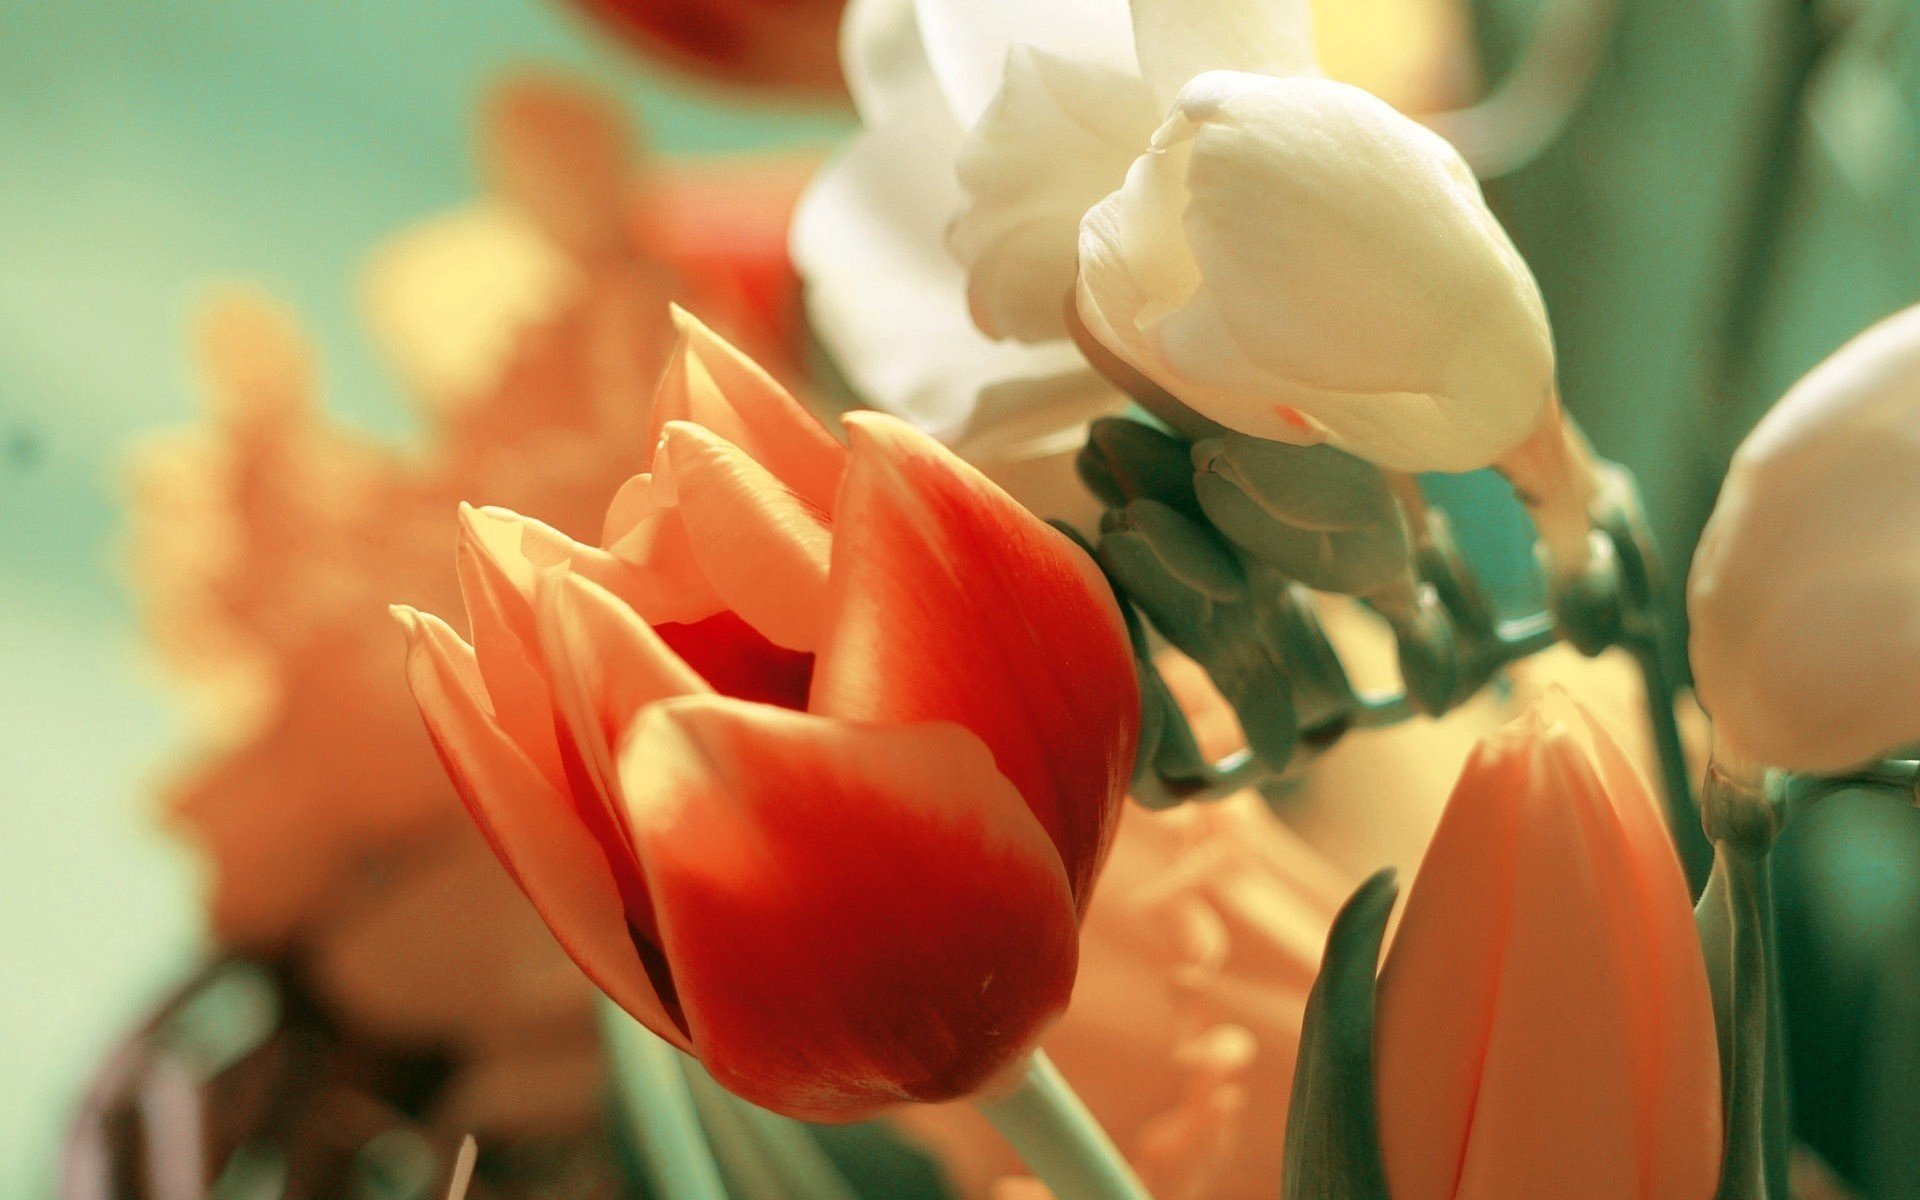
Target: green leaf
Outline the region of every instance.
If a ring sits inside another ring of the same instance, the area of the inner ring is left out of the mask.
[[[1333,921],[1323,962],[1306,1007],[1286,1133],[1282,1200],[1389,1200],[1378,1135],[1373,1056],[1376,971],[1384,933],[1398,893],[1395,871],[1386,868],[1363,882]]]
[[[1412,548],[1405,518],[1382,473],[1372,465],[1327,445],[1303,447],[1230,434],[1195,443],[1192,453],[1195,493],[1207,517],[1237,549],[1318,590],[1358,596],[1368,595],[1411,577]]]

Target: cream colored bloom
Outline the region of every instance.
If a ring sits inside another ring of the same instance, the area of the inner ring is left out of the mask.
[[[851,0],[842,31],[843,64],[863,128],[819,174],[802,199],[792,227],[791,252],[804,280],[809,323],[861,401],[901,416],[948,442],[1044,515],[1065,515],[1089,502],[1072,480],[1071,460],[1085,422],[1124,404],[1064,339],[1037,345],[994,341],[975,328],[967,310],[965,273],[944,247],[946,228],[965,201],[954,170],[966,132],[984,101],[955,64],[942,68],[929,52],[939,46],[954,49],[972,35],[981,55],[995,52],[979,42],[1013,6],[1002,0],[984,0],[976,7],[943,0]],[[1071,277],[1055,293],[1056,315],[1063,305]],[[930,41],[923,12],[945,40]],[[1044,15],[1048,3],[1024,6]]]
[[[814,329],[861,399],[939,434],[1023,497],[1062,490],[1084,421],[1121,403],[1067,341],[1066,314],[1073,300],[1082,216],[1122,183],[1186,81],[1210,69],[1316,74],[1307,0],[993,0],[851,0],[843,30],[843,58],[863,129],[813,184],[797,215],[792,241]],[[1332,71],[1430,101],[1454,24],[1449,0],[1322,0],[1334,37]]]
[[[1122,187],[1087,213],[1079,236],[1079,313],[1094,336],[1184,403],[1232,429],[1289,443],[1328,440],[1390,469],[1465,471],[1494,464],[1537,427],[1553,394],[1554,355],[1546,312],[1531,273],[1488,209],[1466,164],[1450,144],[1361,89],[1315,77],[1212,71],[1189,81]]]
[[[1920,736],[1920,560],[1910,550],[1920,531],[1920,306],[1889,317],[1848,344],[1798,382],[1749,435],[1737,452],[1695,556],[1689,581],[1690,651],[1699,699],[1713,721],[1716,755],[1812,773],[1837,770],[1876,758]]]

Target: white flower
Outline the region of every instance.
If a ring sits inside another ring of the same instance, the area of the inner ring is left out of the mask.
[[[1690,652],[1699,700],[1713,720],[1716,753],[1736,761],[1808,772],[1832,772],[1872,760],[1920,737],[1920,557],[1912,549],[1920,540],[1920,306],[1891,316],[1852,341],[1802,379],[1755,428],[1737,452],[1695,556],[1689,581]]]
[[[967,311],[965,273],[944,247],[947,228],[965,201],[954,171],[965,133],[986,98],[973,101],[966,72],[935,71],[914,0],[851,0],[843,27],[843,61],[863,128],[811,184],[795,216],[791,251],[807,286],[806,300],[813,329],[860,398],[941,436],[1045,515],[1060,515],[1070,500],[1089,503],[1073,483],[1070,462],[1086,420],[1121,407],[1125,400],[1095,376],[1070,343],[1030,345],[992,340],[976,329]],[[923,4],[945,44],[990,55],[988,22],[1017,7],[997,0]],[[1026,8],[1065,15],[1074,5],[1049,0]]]
[[[1081,226],[1079,310],[1090,332],[1132,365],[1201,414],[1245,433],[1295,443],[1327,439],[1388,469],[1466,471],[1496,463],[1537,428],[1553,395],[1554,354],[1545,309],[1529,270],[1487,208],[1466,164],[1448,143],[1364,91],[1325,79],[1211,71],[1190,81],[1121,189],[1094,207]]]
[[[1246,432],[1298,441],[1328,438],[1391,467],[1465,469],[1489,464],[1533,429],[1551,394],[1552,355],[1539,295],[1458,157],[1445,143],[1365,94],[1323,79],[1314,58],[1308,0],[852,0],[843,31],[843,57],[865,128],[804,200],[793,239],[817,332],[861,395],[960,443],[1022,411],[1027,426],[1056,437],[1113,402],[1068,342],[1070,312],[1126,362],[1206,415]],[[1180,226],[1187,198],[1207,228]]]

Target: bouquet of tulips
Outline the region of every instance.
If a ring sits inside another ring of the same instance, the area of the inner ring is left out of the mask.
[[[736,288],[701,291],[713,265],[684,269],[634,239],[605,116],[577,95],[533,88],[502,127],[494,260],[554,264],[504,275],[500,310],[460,324],[408,301],[481,243],[417,267],[387,290],[398,341],[446,400],[445,461],[423,476],[337,448],[317,475],[379,517],[405,676],[437,763],[505,874],[573,967],[555,959],[511,899],[498,920],[439,918],[494,975],[462,976],[409,1027],[485,1049],[481,1062],[522,1062],[529,1028],[582,1030],[586,988],[598,990],[605,1065],[631,1176],[647,1193],[691,1200],[918,1195],[915,1169],[888,1176],[902,1143],[933,1164],[938,1188],[997,1200],[1781,1200],[1816,1193],[1793,1171],[1769,853],[1788,821],[1834,792],[1920,788],[1920,573],[1875,540],[1920,527],[1920,308],[1860,335],[1792,389],[1737,453],[1687,578],[1684,662],[1634,477],[1598,455],[1560,402],[1550,321],[1533,273],[1484,199],[1463,149],[1322,60],[1307,0],[858,0],[791,7],[785,57],[753,41],[726,55],[647,5],[593,4],[626,32],[759,80],[820,86],[800,50],[837,26],[844,79],[862,125],[799,196],[789,235],[811,346]],[[1544,603],[1498,604],[1449,519],[1449,477],[1491,471],[1527,514]],[[286,843],[309,896],[328,895],[365,849],[438,827],[438,773],[407,778],[412,810],[377,804],[333,829],[325,863]],[[379,986],[337,987],[338,938],[292,916],[234,941],[287,942],[296,927],[335,994],[391,1014]],[[273,508],[296,564],[341,503]],[[599,1071],[525,1084],[553,1106],[599,1098]],[[217,372],[234,391],[281,395],[238,351]],[[491,993],[534,969],[552,982],[518,1010]],[[340,625],[279,655],[317,670]],[[467,1105],[484,1181],[491,1108]],[[274,485],[253,472],[233,505],[253,513]],[[410,768],[427,743],[377,722]],[[880,1120],[875,1141],[845,1141],[829,1127]]]

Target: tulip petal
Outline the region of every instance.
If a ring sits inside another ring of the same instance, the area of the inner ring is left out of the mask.
[[[1210,70],[1229,70],[1274,75],[1319,75],[1314,46],[1312,12],[1308,0],[1212,0],[1200,5],[1187,0],[1131,0],[1132,24],[1141,73],[1153,90],[1159,111],[1170,109],[1182,88],[1195,77]]]
[[[679,338],[652,403],[649,440],[657,443],[671,422],[689,422],[709,430],[737,446],[800,497],[821,512],[830,512],[844,466],[845,452],[822,425],[759,366],[682,309],[675,307],[671,312]]]
[[[724,604],[775,644],[792,650],[811,651],[824,626],[831,535],[824,511],[794,492],[739,447],[701,426],[678,421],[667,424],[655,461],[654,484],[656,495],[667,493],[683,524],[696,561]]]
[[[1585,733],[1606,794],[1625,834],[1623,874],[1629,873],[1636,885],[1618,900],[1631,905],[1643,933],[1622,950],[1626,960],[1645,965],[1648,994],[1670,999],[1641,1013],[1638,1055],[1641,1072],[1642,1157],[1648,1178],[1665,1181],[1675,1195],[1708,1195],[1716,1181],[1715,1160],[1702,1159],[1697,1148],[1722,1144],[1722,1096],[1711,992],[1694,922],[1685,918],[1691,904],[1687,883],[1658,800],[1620,743],[1593,714],[1563,694],[1557,699],[1548,699],[1570,711],[1562,720]]]
[[[537,585],[536,606],[539,647],[552,687],[554,713],[570,789],[577,798],[599,797],[607,817],[603,828],[630,842],[619,796],[614,746],[636,715],[647,704],[679,696],[711,693],[707,683],[625,604],[604,589],[580,577],[555,573],[542,576]]]
[[[663,943],[698,1055],[716,1079],[741,1096],[782,1114],[812,1120],[851,1120],[903,1100],[943,1100],[965,1094],[1024,1055],[1068,1001],[1076,957],[1076,920],[1066,880],[1045,835],[978,739],[955,726],[869,727],[720,698],[694,698],[648,707],[622,751],[621,765],[636,842],[654,892]]]
[[[1132,73],[1138,70],[1126,0],[917,0],[916,9],[925,53],[955,119],[964,130],[978,122],[1001,85],[1005,63],[1015,46],[1028,46],[1115,71]]]
[[[969,203],[949,232],[948,245],[968,271],[968,300],[975,324],[990,337],[1037,341],[1067,337],[1063,310],[1076,278],[1079,224],[1085,211],[1114,189],[1157,126],[1159,114],[1146,88],[1131,73],[1088,65],[1026,46],[1015,46],[1005,64],[1005,83],[979,124],[963,143],[955,169]]]
[[[608,556],[635,569],[630,587],[617,591],[648,623],[697,622],[725,610],[725,604],[699,564],[680,513],[657,498],[650,473],[631,477],[615,496],[607,511],[602,538]]]
[[[903,423],[875,413],[846,417],[852,451],[833,549],[830,628],[820,651],[809,708],[815,713],[887,723],[952,720],[980,735],[1058,846],[1079,903],[1084,906],[1113,829],[1118,799],[1130,775],[1137,734],[1138,691],[1126,634],[1109,586],[1088,557],[939,445]]]
[[[477,509],[464,503],[460,505],[456,561],[457,573],[473,640],[473,649],[494,719],[557,787],[564,783],[552,734],[551,699],[538,661],[531,599],[535,571],[521,552],[521,527],[517,516],[500,509]]]
[[[581,822],[571,802],[510,740],[488,712],[474,652],[439,618],[396,607],[408,637],[407,678],[429,734],[459,796],[498,857],[572,959],[615,1002],[656,1033],[682,1048],[690,1047],[685,1034],[669,1015],[651,981],[630,927],[631,913],[623,897],[638,879],[637,865],[611,862],[608,849]]]

